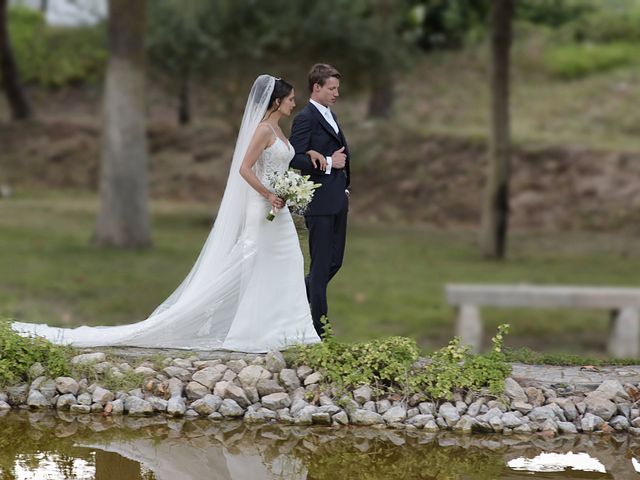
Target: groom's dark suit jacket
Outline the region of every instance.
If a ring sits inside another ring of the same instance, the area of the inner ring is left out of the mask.
[[[347,199],[345,191],[350,182],[349,155],[349,149],[341,128],[337,134],[313,104],[309,103],[295,118],[292,127],[290,141],[295,150],[295,155],[290,163],[291,167],[298,169],[305,175],[310,175],[310,180],[323,185],[315,191],[313,199],[305,215],[334,215],[346,207]],[[347,161],[345,167],[341,169],[332,168],[331,172],[328,176],[324,171],[314,168],[309,156],[305,152],[309,150],[315,150],[325,156],[330,156],[344,145],[344,152],[347,156]],[[337,124],[337,117],[331,112]]]

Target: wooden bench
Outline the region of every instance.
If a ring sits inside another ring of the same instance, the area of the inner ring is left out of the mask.
[[[479,284],[450,284],[445,287],[447,304],[458,308],[456,333],[464,344],[470,345],[474,351],[480,350],[482,338],[482,323],[479,307],[484,306],[515,308],[520,307],[543,308],[569,308],[609,310],[613,313],[613,322],[607,350],[612,357],[625,358],[638,358],[640,353],[640,288],[585,287],[571,286],[554,286]]]

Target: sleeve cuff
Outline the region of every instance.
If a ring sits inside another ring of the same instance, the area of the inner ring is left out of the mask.
[[[327,161],[325,173],[327,175],[331,173],[332,163],[332,157],[328,156],[326,158],[326,163]]]

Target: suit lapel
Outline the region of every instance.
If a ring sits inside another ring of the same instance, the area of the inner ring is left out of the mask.
[[[308,107],[311,111],[312,115],[316,117],[325,130],[339,141],[341,141],[339,134],[335,132],[333,128],[319,111],[313,104],[309,103]],[[339,133],[341,133],[341,129],[339,129]]]

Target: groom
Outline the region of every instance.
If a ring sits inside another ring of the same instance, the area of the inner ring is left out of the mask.
[[[299,169],[304,175],[310,175],[313,182],[323,184],[317,191],[305,215],[305,221],[309,234],[309,248],[311,261],[309,274],[305,279],[315,329],[320,337],[325,330],[320,318],[328,314],[327,295],[327,284],[341,267],[344,254],[346,235],[348,204],[348,188],[350,180],[349,153],[347,142],[334,114],[330,109],[339,96],[340,74],[333,66],[325,64],[316,64],[311,69],[308,76],[308,84],[310,92],[310,102],[294,119],[292,127],[290,141],[295,150],[295,155],[290,164],[291,168]],[[325,156],[326,166],[316,168],[306,153],[310,150],[314,150]]]

